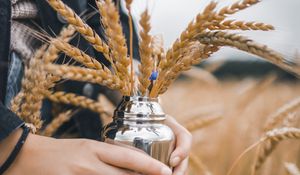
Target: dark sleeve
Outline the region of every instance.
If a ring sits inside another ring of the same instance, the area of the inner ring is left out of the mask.
[[[9,110],[0,102],[0,141],[1,141],[7,137],[11,133],[15,130],[23,125],[24,123],[19,117]]]
[[[0,99],[4,104],[4,100],[6,89],[7,78],[8,64],[9,53],[10,41],[10,25],[11,11],[11,7],[10,0],[0,0],[0,26]]]

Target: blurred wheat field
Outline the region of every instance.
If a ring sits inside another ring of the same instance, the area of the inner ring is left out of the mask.
[[[268,116],[276,111],[279,107],[292,100],[300,95],[299,89],[300,83],[274,81],[275,76],[270,76],[261,80],[246,78],[241,81],[230,80],[211,84],[190,79],[177,81],[161,99],[166,113],[172,115],[183,124],[190,123],[190,121],[209,118],[218,115],[222,117],[220,120],[208,126],[199,129],[193,132],[193,137],[194,141],[191,156],[202,161],[203,165],[199,165],[191,162],[190,174],[196,175],[207,174],[225,174],[236,158],[249,146],[258,140],[264,132],[263,128]],[[266,162],[257,174],[270,175],[277,175],[288,174],[283,163],[290,162],[300,164],[300,143],[294,140],[288,140],[279,144],[273,153],[268,157]],[[234,170],[233,174],[245,175],[250,174],[250,170],[254,160],[255,150],[252,150],[240,161]],[[292,122],[294,127],[299,126],[299,121]]]

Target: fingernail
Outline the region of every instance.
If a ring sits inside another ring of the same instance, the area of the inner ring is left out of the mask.
[[[172,159],[171,158],[170,165],[173,167],[177,166],[180,162],[180,157],[176,156],[178,157],[176,157]]]
[[[166,167],[164,167],[161,172],[161,175],[172,175],[172,173],[171,169],[170,169]]]

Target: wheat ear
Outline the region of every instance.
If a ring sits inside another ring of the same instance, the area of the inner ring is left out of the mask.
[[[252,175],[253,175],[256,173],[254,172],[260,169],[260,168],[268,157],[273,151],[280,142],[284,140],[291,139],[300,139],[300,129],[296,128],[290,128],[284,127],[286,128],[281,128],[272,130],[267,132],[263,138],[264,138],[264,145],[260,147],[256,160],[253,166],[252,173]]]
[[[297,70],[291,66],[291,62],[282,57],[282,55],[264,45],[259,44],[243,36],[236,34],[229,33],[218,31],[216,32],[206,31],[198,34],[196,38],[199,41],[204,44],[211,44],[217,46],[229,46],[255,55],[265,59],[270,62],[284,69],[294,73],[297,75],[300,75],[300,72],[297,72]]]
[[[110,49],[111,49],[111,54],[115,63],[116,68],[116,72],[117,74],[124,83],[128,89],[128,93],[129,91],[129,76],[128,67],[130,64],[130,60],[127,56],[127,50],[126,41],[125,37],[123,33],[122,27],[120,22],[120,18],[118,10],[115,5],[111,0],[106,0],[103,2],[99,0],[97,0],[96,3],[98,7],[101,17],[102,24],[104,25],[105,31]]]
[[[11,111],[15,113],[15,114],[19,114],[20,107],[21,107],[24,96],[24,92],[22,90],[12,99],[11,104],[11,108],[10,106]]]
[[[237,21],[235,20],[227,20],[220,23],[216,23],[212,24],[206,28],[210,29],[208,30],[255,30],[268,31],[276,29],[273,26],[269,24],[254,22]]]
[[[50,122],[46,127],[42,133],[45,136],[51,137],[57,130],[58,128],[66,122],[69,121],[74,114],[72,110],[67,110],[69,111],[63,112],[61,113]]]
[[[191,48],[187,50],[188,54],[186,55],[183,54],[181,59],[168,71],[166,73],[163,78],[164,80],[161,79],[156,82],[157,84],[161,84],[158,89],[159,94],[162,94],[166,92],[168,88],[176,79],[180,74],[182,71],[186,71],[191,69],[193,65],[196,65],[203,61],[203,60],[208,58],[211,54],[215,52],[215,50],[218,50],[218,48],[213,46],[209,46],[197,43],[194,49]]]
[[[142,29],[140,32],[140,38],[141,38],[139,46],[140,52],[141,63],[139,66],[140,75],[139,76],[139,83],[140,81],[139,89],[140,93],[144,96],[145,95],[150,84],[151,83],[149,79],[151,75],[154,66],[154,62],[152,58],[151,59],[152,49],[151,44],[152,40],[152,36],[149,33],[151,29],[150,20],[150,16],[147,9],[142,13],[140,21],[140,25]]]
[[[108,69],[98,70],[83,68],[76,66],[56,65],[50,64],[45,66],[45,69],[50,73],[54,75],[62,77],[64,79],[71,79],[71,80],[87,82],[100,84],[108,87],[115,90],[120,90],[123,94],[125,91],[123,82],[116,76],[111,73]]]
[[[74,46],[68,43],[58,39],[52,38],[50,43],[51,43],[58,49],[62,51],[67,55],[76,61],[82,64],[87,67],[92,69],[103,70],[103,68],[104,66],[94,58],[93,58],[85,53],[81,50]]]
[[[113,60],[109,57],[109,48],[106,43],[104,43],[98,34],[80,18],[74,11],[60,0],[47,0],[47,1],[51,7],[57,11],[69,24],[73,25],[78,32],[89,42],[90,42],[95,49],[100,52],[104,54],[105,58],[112,64],[113,64]]]
[[[166,55],[166,59],[162,60],[161,61],[159,65],[160,70],[160,74],[163,71],[167,70],[171,67],[177,62],[180,57],[180,56],[185,49],[189,42],[192,41],[194,34],[206,29],[202,27],[204,22],[211,18],[215,18],[211,16],[215,15],[214,14],[213,12],[216,7],[217,3],[213,1],[211,3],[207,5],[203,12],[197,15],[195,21],[190,22],[190,23],[186,29],[181,33],[180,38],[177,39],[172,46],[167,52]]]
[[[40,115],[40,111],[42,104],[43,97],[43,93],[45,90],[44,86],[46,82],[45,80],[46,76],[46,72],[43,71],[43,67],[41,59],[46,48],[46,46],[42,46],[41,48],[37,50],[34,57],[30,60],[29,67],[25,69],[25,74],[22,83],[22,88],[21,93],[25,94],[24,95],[20,110],[16,114],[27,123],[33,124],[36,128],[36,129],[40,129],[42,125],[42,123]]]
[[[56,92],[52,93],[47,93],[46,96],[48,99],[54,102],[59,103],[69,104],[80,107],[85,108],[98,113],[106,113],[101,104],[96,101],[91,99],[84,96],[80,96],[73,93],[59,92]]]
[[[265,131],[268,131],[273,129],[284,121],[285,118],[289,116],[287,115],[294,112],[300,107],[300,97],[297,98],[292,100],[288,103],[279,108],[277,111],[269,116],[264,128]]]
[[[214,11],[216,7],[217,3],[213,1],[208,5],[207,5],[203,12],[198,14],[195,20],[192,21],[185,30],[181,33],[180,38],[179,38],[174,42],[172,46],[167,52],[165,57],[159,61],[158,69],[159,73],[159,76],[154,85],[150,93],[150,96],[154,97],[155,96],[160,92],[157,91],[159,91],[161,84],[170,68],[174,66],[178,61],[183,53],[190,44],[188,43],[192,42],[192,40],[196,33],[198,33],[206,29],[203,25],[206,21],[210,21],[215,18],[217,18],[215,15]]]
[[[256,4],[260,2],[262,0],[242,0],[244,1],[239,1],[229,6],[227,6],[221,9],[218,14],[221,16],[230,15],[231,15],[239,11],[243,10]]]
[[[54,62],[59,56],[59,51],[51,42],[48,47],[47,50],[44,54],[43,59],[46,64]],[[61,40],[65,42],[69,42],[72,38],[74,35],[76,30],[75,29],[72,25],[68,25],[68,26],[63,28],[58,36],[59,37],[56,37],[57,40]]]

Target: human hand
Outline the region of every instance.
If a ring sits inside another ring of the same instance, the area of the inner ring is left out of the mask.
[[[137,172],[148,175],[172,175],[171,171],[167,166],[160,162],[143,153],[130,149],[104,143],[85,139],[55,139],[31,134],[27,139],[21,151],[15,161],[4,175],[58,175],[60,174],[67,175],[134,175],[138,174]]]
[[[172,117],[171,116],[167,116],[166,124],[172,129],[175,135],[176,139],[176,145],[175,149],[171,155],[170,160],[170,165],[175,168],[174,169],[174,174],[172,175],[183,175],[187,173],[188,165],[188,156],[191,148],[192,140],[192,135]]]

